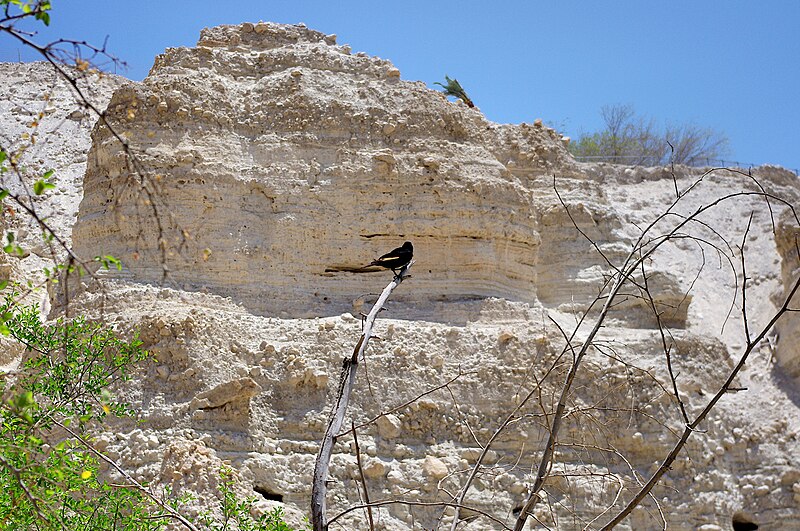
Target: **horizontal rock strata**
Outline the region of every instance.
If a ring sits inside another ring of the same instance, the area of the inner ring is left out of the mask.
[[[528,392],[536,399],[493,444],[465,503],[510,524],[527,496],[572,352],[561,354],[565,337],[642,235],[642,230],[669,209],[650,235],[656,238],[715,197],[760,190],[800,205],[797,177],[773,166],[740,171],[576,164],[558,134],[540,123],[501,126],[417,82],[405,82],[392,64],[336,44],[335,37],[300,27],[263,23],[205,29],[196,48],[171,49],[157,59],[148,79],[119,88],[109,103],[108,120],[135,156],[129,158],[106,125],[95,127],[73,242],[80,256],[115,255],[125,268],[82,280],[83,292],[71,291],[70,310],[109,320],[121,331],[137,329],[156,360],[119,394],[135,403],[144,422],[121,422],[100,438],[104,449],[141,478],[214,501],[220,462],[233,464],[242,485],[265,504],[284,504],[296,522],[308,511],[311,471],[342,365],[361,335],[360,316],[392,274],[352,272],[407,239],[414,242],[416,263],[377,321],[377,333],[360,368],[346,426],[357,425],[363,466],[358,465],[353,437],[342,433],[334,450],[329,500],[332,515],[359,503],[362,472],[373,498],[429,503],[452,500],[492,434]],[[634,285],[625,289],[578,374],[552,470],[534,516],[551,529],[583,529],[610,505],[612,513],[660,463],[683,426],[662,346],[667,342],[677,388],[690,416],[704,406],[747,346],[741,326],[741,284],[733,273],[745,249],[750,330],[764,326],[799,268],[788,205],[747,195],[715,207],[675,239],[644,262],[652,301]],[[797,391],[797,325],[793,314],[771,338],[757,346],[730,394],[726,394],[653,493],[620,528],[631,529],[668,529],[728,529],[734,514],[745,513],[767,528],[800,526]],[[444,512],[440,506],[395,503],[377,510],[381,529],[434,528]],[[352,511],[342,521],[345,529],[367,529],[364,512]],[[469,528],[502,528],[481,516]]]

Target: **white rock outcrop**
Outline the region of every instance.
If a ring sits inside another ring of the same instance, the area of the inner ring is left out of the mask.
[[[57,231],[67,244],[71,243],[71,227],[74,223],[81,198],[89,148],[91,144],[90,131],[97,118],[79,102],[75,91],[53,70],[43,63],[14,64],[0,62],[0,78],[5,88],[0,95],[0,144],[15,163],[16,171],[6,162],[6,172],[0,174],[0,186],[23,198],[26,206]],[[22,206],[6,198],[0,222],[3,232],[14,232],[15,241],[25,252],[22,258],[0,253],[0,280],[42,279],[42,267],[52,267],[52,257],[63,259],[65,253],[58,244],[49,245],[42,237],[43,229],[31,219]],[[126,81],[118,76],[86,74],[77,78],[77,84],[87,101],[101,110],[105,108],[114,90]],[[55,186],[41,195],[34,194],[32,184],[50,170],[54,171],[48,181]]]
[[[147,80],[118,88],[108,106],[108,120],[128,138],[136,163],[125,157],[105,125],[95,127],[73,243],[81,256],[112,254],[124,261],[124,276],[84,282],[82,294],[70,301],[75,311],[102,313],[123,329],[141,328],[141,338],[157,359],[125,392],[141,409],[143,425],[117,425],[112,450],[152,433],[157,443],[122,452],[144,478],[204,493],[215,479],[196,462],[229,461],[255,493],[307,512],[312,469],[342,363],[361,335],[359,312],[391,278],[391,273],[351,273],[404,240],[413,240],[417,263],[378,321],[380,341],[371,343],[344,426],[370,421],[357,432],[371,499],[450,501],[496,428],[552,366],[538,401],[495,442],[464,503],[511,523],[526,496],[547,433],[546,424],[566,369],[561,328],[568,331],[613,271],[598,252],[614,263],[626,254],[644,227],[705,171],[578,164],[570,157],[558,133],[540,124],[498,125],[417,82],[403,81],[390,62],[353,53],[330,36],[301,27],[263,23],[205,29],[196,48],[171,49],[158,57]],[[654,495],[622,525],[628,529],[661,528],[662,513],[670,529],[729,528],[734,513],[748,513],[766,529],[799,527],[800,453],[797,363],[796,321],[787,320],[777,339],[756,350],[739,379],[742,392],[726,395],[654,491]],[[534,515],[550,528],[581,529],[616,499],[625,500],[667,453],[683,423],[673,401],[659,331],[646,302],[632,292],[614,311],[578,377],[551,477]],[[722,256],[679,238],[653,257],[648,282],[669,333],[678,387],[691,414],[703,406],[741,353],[744,337],[732,322],[739,316],[733,281]],[[751,329],[765,325],[798,267],[787,206],[773,204],[778,231],[757,198],[745,198],[702,219],[734,241],[755,211],[747,243]],[[333,514],[359,503],[359,473],[352,436],[340,436],[332,459],[329,505]],[[436,506],[395,504],[377,510],[380,526],[387,529],[433,528],[453,514]],[[737,172],[716,171],[706,175],[677,215],[684,215],[711,198],[747,189],[753,182]],[[779,168],[763,167],[752,172],[769,193],[798,205],[798,177]],[[366,515],[354,510],[342,520],[346,529],[366,529]],[[501,527],[467,510],[470,530]],[[591,246],[574,225],[595,241]]]
[[[419,257],[418,290],[401,294],[394,304],[406,307],[408,316],[440,319],[438,304],[497,296],[528,302],[536,300],[537,248],[540,242],[536,211],[530,211],[536,192],[528,186],[531,172],[565,171],[575,166],[553,130],[538,125],[502,126],[487,121],[478,111],[450,103],[441,94],[390,75],[390,62],[351,53],[324,35],[306,28],[269,25],[260,33],[235,25],[204,30],[197,49],[171,49],[158,58],[145,82],[117,91],[109,107],[109,119],[125,132],[158,188],[156,200],[164,202],[168,270],[171,282],[182,289],[231,296],[257,314],[289,317],[335,315],[351,309],[353,299],[365,291],[377,289],[381,280],[335,271],[362,266],[403,239],[413,239]],[[86,187],[97,192],[85,196],[76,230],[79,252],[97,255],[99,248],[124,260],[138,281],[162,281],[161,251],[147,202],[153,199],[131,192],[128,163],[108,131],[101,127],[94,132],[97,155],[86,176]]]

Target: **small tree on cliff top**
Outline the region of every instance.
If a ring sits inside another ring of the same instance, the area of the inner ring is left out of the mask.
[[[695,124],[669,125],[660,131],[653,120],[637,115],[632,105],[608,105],[602,107],[600,113],[604,123],[604,129],[593,133],[582,135],[570,145],[570,151],[577,157],[597,161],[633,165],[660,165],[672,163],[694,166],[711,165],[727,153],[728,141],[724,134],[709,128],[702,127]]]
[[[465,104],[471,108],[476,107],[456,78],[452,79],[445,75],[446,85],[439,82],[433,83],[443,87],[442,93],[448,96],[452,96],[462,100]]]

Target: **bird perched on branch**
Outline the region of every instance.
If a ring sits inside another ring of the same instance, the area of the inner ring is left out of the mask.
[[[411,242],[406,241],[403,245],[381,256],[377,259],[364,266],[355,267],[350,265],[331,265],[325,269],[325,273],[336,273],[340,272],[359,273],[374,272],[373,266],[377,266],[392,270],[397,275],[398,271],[410,263],[413,257],[413,246]]]
[[[390,269],[397,275],[398,271],[410,263],[413,257],[413,244],[407,240],[403,245],[381,256],[377,259],[372,261],[368,266],[378,266]]]

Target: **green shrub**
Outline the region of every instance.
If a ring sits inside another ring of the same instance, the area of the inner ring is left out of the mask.
[[[135,487],[114,485],[104,481],[97,474],[100,462],[84,441],[89,441],[107,415],[124,416],[132,414],[129,405],[116,399],[109,389],[116,382],[128,380],[135,365],[146,360],[148,355],[136,337],[128,341],[118,338],[113,331],[83,318],[59,320],[52,324],[42,323],[36,306],[15,307],[10,296],[2,308],[9,337],[25,346],[25,359],[11,384],[8,374],[0,376],[0,479],[0,529],[131,529],[152,530],[164,528],[166,520],[154,513],[153,504]]]
[[[53,531],[67,529],[156,531],[175,521],[173,513],[188,499],[174,499],[167,491],[163,506],[155,502],[136,485],[113,483],[99,473],[101,461],[90,444],[108,416],[122,417],[134,415],[130,404],[116,398],[113,393],[114,384],[131,379],[135,367],[151,358],[135,335],[131,340],[121,339],[110,329],[81,317],[58,320],[51,324],[42,323],[36,306],[20,307],[13,304],[13,295],[7,298],[0,311],[4,318],[4,335],[25,347],[25,360],[16,374],[0,374],[0,529]],[[232,473],[223,469],[220,487],[222,519],[203,515],[201,528],[216,531],[294,531],[283,521],[281,508],[257,518],[250,517],[254,499],[240,500],[234,495]]]

